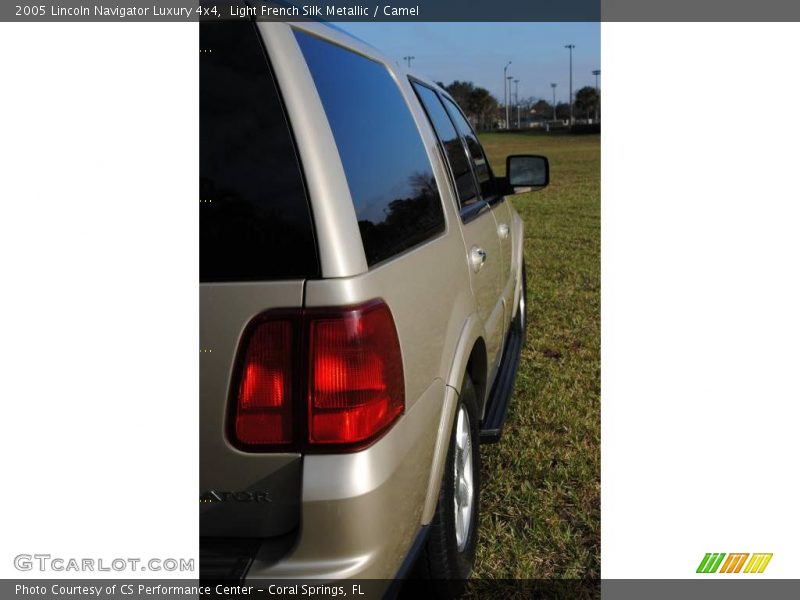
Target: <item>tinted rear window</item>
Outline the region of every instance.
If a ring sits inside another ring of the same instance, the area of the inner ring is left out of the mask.
[[[477,178],[480,186],[481,194],[484,200],[491,200],[497,196],[497,190],[494,177],[484,152],[471,126],[455,103],[446,98],[447,109],[459,131],[465,140],[470,153]]]
[[[425,148],[416,125],[396,83],[383,65],[355,53],[297,30],[296,36],[314,80],[336,142],[354,205],[367,261],[371,265],[395,255],[430,238],[444,229],[444,216],[437,186]]]
[[[312,220],[300,166],[277,88],[258,34],[252,21],[200,24],[200,281],[247,281],[315,277],[320,274],[313,232]]]
[[[463,144],[438,95],[431,89],[415,82],[413,86],[428,115],[445,153],[454,179],[461,208],[474,204],[478,200],[478,196],[471,166]]]

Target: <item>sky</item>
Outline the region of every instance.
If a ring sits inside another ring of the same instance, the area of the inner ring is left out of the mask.
[[[434,80],[448,84],[455,80],[470,81],[489,90],[499,101],[503,102],[503,67],[510,59],[508,74],[519,80],[519,98],[537,97],[552,101],[551,83],[556,83],[556,102],[567,102],[569,91],[569,52],[564,46],[571,43],[576,46],[573,52],[573,91],[596,82],[592,70],[600,69],[600,23],[394,23],[370,22],[366,23],[336,23],[339,27],[379,49],[384,54],[401,62],[406,55],[414,56],[411,69]]]

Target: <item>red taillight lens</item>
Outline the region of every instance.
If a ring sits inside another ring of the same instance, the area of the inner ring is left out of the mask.
[[[384,302],[375,301],[356,307],[277,311],[259,316],[245,334],[239,358],[233,410],[229,422],[232,441],[244,451],[264,451],[276,446],[283,451],[319,448],[328,451],[359,449],[374,441],[403,413],[405,405],[404,379],[399,341],[391,312]],[[307,430],[307,438],[299,441],[292,436],[294,431]],[[297,406],[306,391],[307,406]],[[307,387],[298,390],[292,382],[303,384],[304,379]],[[301,346],[308,351],[299,352]]]
[[[385,430],[404,410],[404,381],[399,341],[390,311],[384,303],[373,303],[361,307],[346,309],[338,314],[311,314],[309,321],[309,375],[308,379],[309,439],[310,444],[359,444],[372,440]]]
[[[292,385],[293,329],[290,320],[275,320],[258,323],[249,337],[241,367],[241,378],[238,388],[234,426],[236,440],[245,445],[289,444],[292,440]]]

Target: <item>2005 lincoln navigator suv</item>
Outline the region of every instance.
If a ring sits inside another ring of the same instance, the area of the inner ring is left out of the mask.
[[[200,300],[200,498],[201,576],[205,578],[392,578],[414,573],[437,580],[464,579],[470,574],[477,541],[480,482],[480,442],[499,439],[525,332],[525,274],[522,249],[523,224],[508,197],[516,192],[536,190],[549,184],[549,166],[544,156],[508,156],[505,177],[495,176],[469,121],[447,93],[337,29],[317,23],[239,22],[201,23]]]

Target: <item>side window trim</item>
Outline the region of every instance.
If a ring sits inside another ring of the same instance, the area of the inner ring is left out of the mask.
[[[447,108],[446,97],[437,90],[433,89],[433,91],[439,99],[444,109],[445,113],[453,126],[460,141],[462,149],[467,159],[467,163],[471,172],[477,196],[477,201],[471,205],[460,209],[462,222],[466,223],[483,213],[482,208],[488,205],[488,204],[481,194],[481,190],[471,155],[465,139],[459,130],[450,113]],[[480,209],[475,208],[480,204]]]
[[[454,100],[443,95],[439,94],[443,101],[443,104],[448,115],[452,119],[449,107],[453,107],[467,124],[476,142],[479,146],[488,170],[489,176],[494,185],[494,190],[498,189],[497,182],[488,160],[486,153],[474,129],[465,115],[462,110]],[[471,166],[477,187],[480,199],[490,205],[497,204],[506,198],[501,194],[497,193],[492,197],[487,199],[483,195],[475,167],[473,158],[467,142],[465,138],[457,126],[456,129],[460,137]]]
[[[479,199],[476,203],[463,208],[460,211],[460,215],[462,223],[466,224],[484,214],[490,208],[490,203],[483,199]]]
[[[459,213],[462,223],[466,224],[484,213],[490,204],[482,197],[473,162],[464,138],[459,131],[445,105],[445,98],[433,87],[412,76],[407,76],[413,87],[420,86],[434,93],[441,104],[460,141],[461,146],[467,160],[477,197],[476,202],[463,207],[461,205],[452,165],[445,151],[443,141],[433,125],[432,119],[425,104],[414,91],[418,101],[424,112],[436,139],[440,156],[445,165],[453,195],[457,203],[456,208]]]
[[[408,76],[408,78],[418,102],[426,116],[427,122],[436,139],[438,152],[440,159],[444,166],[447,174],[452,194],[456,202],[456,209],[460,211],[460,200],[459,200],[452,166],[443,146],[443,143],[433,125],[427,108],[423,101],[418,96],[415,87],[422,86],[433,92],[436,92],[431,87],[421,82],[412,76]]]

